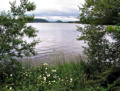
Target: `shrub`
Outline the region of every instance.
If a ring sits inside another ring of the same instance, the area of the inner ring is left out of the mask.
[[[35,38],[36,36],[36,31],[33,27],[29,26],[26,25],[26,24],[34,19],[34,16],[28,16],[27,17],[26,12],[29,12],[35,9],[35,5],[27,0],[20,0],[20,5],[18,5],[17,7],[16,2],[10,3],[11,7],[11,10],[7,12],[1,12],[0,15],[0,78],[1,76],[3,80],[5,79],[6,75],[15,74],[17,73],[17,71],[19,72],[21,65],[20,67],[20,63],[16,62],[17,58],[33,55],[35,54],[34,47],[38,41],[36,40],[30,41],[32,42],[28,42],[22,37]]]
[[[88,68],[86,73],[89,75],[92,74],[94,75],[95,74],[98,72],[98,73],[103,71],[105,68],[110,66],[111,65],[110,62],[107,61],[112,57],[109,54],[109,48],[110,50],[109,43],[106,38],[106,31],[105,31],[103,26],[97,25],[99,26],[91,25],[87,25],[83,27],[85,28],[81,30],[81,28],[77,28],[79,29],[77,30],[81,32],[81,36],[80,36],[79,40],[83,40],[89,45],[86,47],[84,47],[84,53],[86,54],[87,58],[87,65],[88,63],[87,67],[88,65],[87,69]]]

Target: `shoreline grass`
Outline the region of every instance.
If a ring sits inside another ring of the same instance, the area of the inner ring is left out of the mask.
[[[90,74],[88,70],[92,70],[90,66],[88,65],[86,60],[83,60],[81,56],[77,57],[75,58],[77,59],[69,58],[69,62],[68,60],[67,62],[63,55],[63,57],[61,61],[58,60],[61,60],[56,57],[52,62],[54,63],[42,63],[38,66],[31,65],[31,62],[26,62],[26,64],[17,66],[16,65],[17,69],[13,69],[8,73],[10,74],[3,74],[4,78],[4,80],[0,81],[1,85],[0,86],[0,91],[111,91],[110,88],[114,89],[114,85],[119,83],[119,81],[115,80],[116,83],[112,84],[106,83],[106,80],[107,82],[109,76],[114,76],[113,72],[112,71],[112,67],[110,70],[106,70],[103,72],[99,73],[95,73],[95,75]],[[110,87],[103,87],[107,85]],[[8,67],[6,70],[10,70]],[[112,90],[115,91],[120,91],[118,90]],[[118,77],[119,79],[119,76]]]
[[[75,61],[60,63],[56,65],[52,65],[47,63],[44,63],[39,66],[31,68],[26,68],[22,67],[22,71],[20,71],[17,75],[13,74],[9,74],[6,78],[5,80],[0,86],[1,91],[98,91],[93,89],[104,89],[99,87],[94,87],[94,84],[93,87],[89,84],[88,85],[87,75],[85,73],[85,67],[86,63],[81,60],[75,62]]]

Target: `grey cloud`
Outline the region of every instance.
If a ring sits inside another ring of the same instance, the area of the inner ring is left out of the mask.
[[[30,13],[30,14],[34,14],[36,16],[68,16],[66,17],[72,16],[76,17],[79,16],[79,11],[75,9],[72,9],[66,12],[65,11],[51,10],[39,11]]]

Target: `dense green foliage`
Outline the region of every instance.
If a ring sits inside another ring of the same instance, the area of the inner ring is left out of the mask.
[[[120,75],[119,73],[120,69],[112,68],[104,72],[100,73],[95,73],[97,74],[90,79],[88,79],[88,74],[86,73],[89,68],[90,68],[88,64],[81,60],[80,61],[76,60],[76,62],[72,62],[66,63],[65,62],[61,64],[55,65],[50,65],[46,63],[44,63],[37,67],[32,67],[28,69],[26,67],[22,67],[20,71],[20,69],[14,69],[19,72],[16,73],[18,74],[14,74],[6,75],[6,79],[5,80],[0,86],[0,90],[5,91],[118,91],[120,90],[119,86],[120,82],[119,83]]]
[[[120,86],[119,80],[120,76],[120,64],[119,66],[120,58],[120,28],[119,24],[120,18],[119,12],[120,14],[120,1],[118,0],[86,0],[86,1],[82,8],[80,8],[81,12],[80,17],[80,21],[84,23],[90,23],[82,28],[78,28],[78,31],[80,31],[82,35],[79,39],[82,40],[86,41],[88,45],[89,46],[85,48],[85,54],[87,55],[88,61],[87,60],[88,67],[85,73],[89,75],[88,76],[87,78],[90,80],[93,80],[102,87],[106,89],[108,91],[118,91],[120,90],[119,86]],[[115,41],[113,42],[108,41],[106,37],[107,37],[109,36]],[[114,23],[114,27],[113,25]]]
[[[36,43],[36,41],[31,41],[33,42],[29,43],[22,38],[25,36],[30,38],[34,38],[36,35],[36,30],[30,26],[27,26],[26,23],[28,23],[28,22],[33,20],[34,18],[33,16],[29,16],[25,15],[26,12],[34,10],[35,8],[34,4],[29,2],[26,0],[21,0],[21,4],[18,6],[17,7],[15,2],[11,3],[11,9],[8,13],[2,12],[0,14],[0,51],[1,49],[0,54],[0,61],[4,61],[4,60],[8,59],[10,60],[11,58],[18,57],[29,56],[30,54],[34,54],[33,46],[34,47]]]
[[[98,65],[97,67],[100,66],[102,67],[102,64],[105,64],[107,62],[110,66],[112,62],[113,64],[119,61],[120,61],[119,56],[120,52],[119,43],[120,39],[119,24],[119,5],[120,1],[116,0],[112,1],[113,0],[86,0],[85,5],[84,3],[83,8],[80,9],[82,13],[80,14],[81,18],[80,16],[81,21],[86,22],[86,21],[89,22],[89,25],[85,25],[81,31],[81,28],[77,29],[82,33],[82,36],[78,39],[87,41],[88,46],[89,47],[85,49],[85,53],[87,54],[88,60],[89,62],[89,59],[91,63],[99,64]],[[110,42],[105,38],[109,35],[111,35],[112,39],[116,40],[114,41],[116,42]],[[115,24],[117,24],[113,26],[111,25],[109,26],[109,24]],[[103,24],[107,24],[108,26],[104,26]],[[101,24],[103,25],[100,25]]]
[[[49,65],[45,63],[36,68],[31,68],[27,69],[21,66],[21,64],[15,59],[24,56],[29,56],[35,54],[34,49],[35,44],[36,45],[37,41],[28,42],[22,38],[25,37],[32,38],[36,37],[36,30],[30,26],[27,26],[26,23],[30,22],[35,18],[32,16],[27,16],[26,13],[35,9],[35,7],[33,3],[28,2],[28,0],[22,0],[18,7],[15,2],[11,3],[11,9],[8,13],[2,12],[0,14],[0,81],[1,85],[0,86],[0,90],[5,91],[61,91],[120,91],[120,64],[119,66],[120,58],[120,28],[119,24],[120,14],[119,16],[120,9],[119,4],[120,6],[120,0],[86,0],[86,1],[82,8],[80,8],[81,12],[80,17],[80,22],[85,23],[90,23],[82,28],[80,26],[78,29],[81,33],[79,40],[83,40],[89,45],[85,49],[84,53],[86,54],[87,60],[82,61],[73,60],[78,62],[65,63],[53,66],[54,65]],[[106,38],[107,35],[111,35],[115,42],[109,42]],[[110,25],[114,23],[114,26]],[[103,25],[106,24],[106,26]]]
[[[120,1],[118,0],[85,0],[85,3],[82,8],[79,9],[81,10],[80,19],[81,23],[86,23],[101,24],[108,24],[106,25],[111,24],[115,24],[119,22],[120,20],[118,16],[119,16],[120,8],[119,10],[120,6]]]
[[[55,66],[51,65],[50,66],[46,63],[43,64],[36,68],[32,68],[28,69],[22,68],[22,70],[19,74],[15,75],[11,74],[6,78],[4,83],[1,86],[0,84],[0,89],[3,91],[36,91],[97,91],[95,90],[99,91],[100,89],[104,91],[105,91],[104,88],[99,87],[99,84],[98,86],[92,85],[95,84],[93,81],[87,81],[87,78],[85,72],[84,74],[87,65],[81,60],[80,63],[78,60],[77,63],[73,63],[75,62],[60,64]],[[91,82],[92,84],[90,84]]]
[[[84,47],[84,53],[86,54],[87,58],[87,60],[89,64],[91,67],[92,68],[88,70],[91,71],[86,73],[92,73],[96,74],[96,72],[102,72],[100,71],[104,70],[103,65],[108,65],[109,67],[110,63],[106,63],[107,60],[111,57],[108,52],[109,50],[109,46],[108,42],[105,37],[105,33],[107,32],[103,31],[104,28],[101,26],[97,26],[97,27],[93,25],[89,25],[85,26],[81,31],[81,28],[78,28],[78,31],[82,32],[82,34],[79,39],[79,40],[83,40],[87,42],[88,46],[89,47]]]
[[[20,0],[20,5],[18,5],[17,7],[16,2],[10,3],[12,9],[7,12],[0,12],[0,82],[5,81],[3,80],[7,78],[6,77],[12,73],[13,74],[17,74],[21,69],[21,65],[20,63],[16,61],[16,59],[21,57],[33,55],[35,54],[34,47],[36,45],[37,41],[33,39],[36,37],[36,31],[33,27],[29,26],[26,24],[34,19],[34,16],[28,16],[27,17],[26,12],[29,12],[35,9],[35,5],[27,0]],[[28,38],[30,38],[34,41],[28,42],[26,41],[25,37]]]

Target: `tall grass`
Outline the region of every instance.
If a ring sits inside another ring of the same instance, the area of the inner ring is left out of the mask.
[[[95,84],[91,85],[90,83],[93,83],[87,79],[86,69],[87,65],[85,61],[83,61],[81,57],[77,57],[76,59],[70,58],[69,60],[71,61],[66,61],[65,58],[62,58],[65,60],[58,61],[57,59],[58,63],[52,64],[44,63],[40,65],[35,67],[31,66],[30,61],[29,64],[25,67],[26,64],[23,66],[21,71],[17,74],[16,75],[12,74],[8,75],[5,80],[5,81],[1,83],[0,87],[0,91],[105,91],[104,89],[99,86],[93,85]]]
[[[34,68],[29,68],[29,70],[27,65],[27,69],[25,69],[23,68],[19,75],[10,74],[5,80],[5,81],[0,87],[0,89],[7,91],[9,90],[16,91],[14,90],[22,91],[26,91],[30,90],[37,91],[70,91],[74,90],[81,89],[85,88],[86,84],[86,75],[84,73],[84,68],[83,61],[72,62],[68,62],[70,63],[64,61],[64,63],[60,63],[56,65],[50,65],[46,63],[42,64],[41,65]]]

